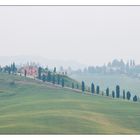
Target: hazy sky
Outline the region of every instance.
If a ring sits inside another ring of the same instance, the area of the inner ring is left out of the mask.
[[[108,62],[115,58],[123,58],[124,60],[131,59],[135,59],[137,63],[140,63],[140,6],[6,6],[0,6],[0,56],[14,55],[33,55],[42,56],[51,59],[55,59],[74,60],[81,63],[90,65],[103,64]]]

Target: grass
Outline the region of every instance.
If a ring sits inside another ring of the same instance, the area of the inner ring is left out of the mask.
[[[67,89],[63,88],[55,87],[42,82],[37,81],[27,78],[17,76],[4,74],[0,74],[0,134],[140,134],[140,113],[139,109],[140,107],[140,103],[134,103],[130,101],[126,101],[104,97],[98,96],[83,95],[72,90]]]

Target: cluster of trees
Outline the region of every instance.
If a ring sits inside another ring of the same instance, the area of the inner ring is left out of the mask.
[[[49,69],[44,69],[41,67],[39,67],[38,70],[38,78],[37,76],[38,79],[44,81],[42,82],[47,82],[45,81],[50,82],[51,82],[51,83],[60,85],[61,84],[63,88],[65,85],[64,77],[63,79],[61,75],[56,73],[56,68],[55,66],[53,71],[47,70]]]
[[[17,70],[17,68],[15,64],[15,62],[12,63],[12,64],[8,66],[9,65],[3,66],[5,67],[0,67],[0,72],[4,72],[10,74],[16,74]]]

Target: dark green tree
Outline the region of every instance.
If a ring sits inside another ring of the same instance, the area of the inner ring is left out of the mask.
[[[107,88],[106,91],[106,96],[109,96],[109,88]]]
[[[83,80],[82,82],[82,94],[84,94],[85,88],[85,84]]]
[[[52,83],[55,84],[55,75],[53,75],[52,79]]]
[[[116,87],[116,97],[119,98],[120,96],[120,86],[118,84]]]
[[[123,99],[125,99],[125,90],[123,90]]]
[[[57,78],[57,83],[59,86],[60,82],[60,75],[58,73]]]
[[[45,82],[46,80],[46,75],[44,73],[42,76],[42,81]]]
[[[74,89],[74,83],[72,83],[72,89]]]
[[[95,87],[93,83],[91,85],[91,92],[93,96],[95,92]]]
[[[16,73],[17,69],[15,65],[15,63],[14,61],[11,65],[11,71],[14,75]]]
[[[51,77],[51,73],[52,72],[48,71],[47,80],[49,82],[51,82],[52,76]]]
[[[131,96],[131,94],[128,90],[127,95],[127,99],[130,100]]]
[[[137,99],[138,101],[136,94],[133,98],[133,101],[136,102],[137,102]]]
[[[40,66],[38,69],[38,79],[42,80],[41,79],[41,75],[42,69]]]
[[[96,88],[96,93],[99,94],[100,92],[100,87],[98,85]]]
[[[62,79],[62,87],[64,87],[64,79]]]
[[[112,91],[112,97],[115,98],[115,93],[116,92]]]

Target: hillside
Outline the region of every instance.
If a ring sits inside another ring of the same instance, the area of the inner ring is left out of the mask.
[[[84,96],[79,92],[74,91],[70,89],[61,88],[51,84],[47,84],[42,82],[31,79],[18,76],[4,74],[0,74],[0,134],[140,134],[140,114],[139,110],[140,106],[140,103],[136,103],[129,101],[124,101],[120,99],[115,99],[94,95],[96,96],[84,95]]]

